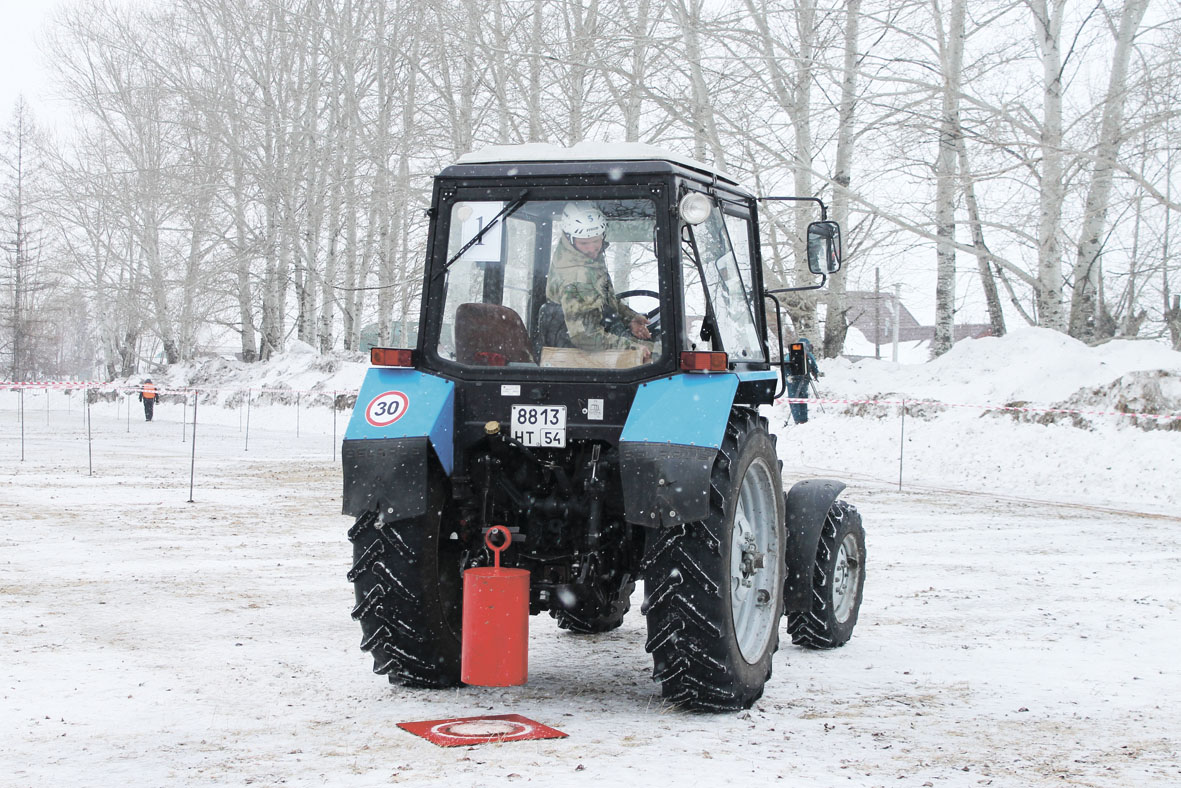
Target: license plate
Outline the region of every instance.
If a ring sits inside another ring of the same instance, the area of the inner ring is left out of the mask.
[[[558,448],[566,446],[566,406],[524,405],[513,405],[511,409],[511,437],[525,446],[545,448],[550,447]]]

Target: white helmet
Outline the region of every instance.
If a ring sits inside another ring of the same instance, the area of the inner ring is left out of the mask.
[[[607,228],[607,219],[601,211],[588,202],[572,202],[565,205],[561,220],[561,229],[570,239],[581,238],[592,238],[604,236]]]

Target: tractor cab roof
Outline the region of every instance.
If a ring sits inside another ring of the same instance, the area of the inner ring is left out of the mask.
[[[520,177],[600,174],[612,179],[625,175],[652,173],[657,174],[674,173],[697,180],[721,184],[747,195],[752,194],[736,178],[709,165],[664,149],[641,143],[605,143],[583,142],[571,147],[539,143],[508,146],[493,146],[463,155],[455,164],[444,169],[439,177]]]

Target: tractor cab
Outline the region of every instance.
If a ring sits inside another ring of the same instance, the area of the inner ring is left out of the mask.
[[[450,376],[487,379],[628,381],[694,370],[753,372],[770,370],[755,198],[735,180],[695,163],[641,146],[639,159],[633,146],[612,147],[618,158],[555,161],[524,156],[533,145],[465,158],[436,178],[420,347],[423,367]],[[827,221],[810,232],[808,249],[817,274],[839,266],[839,229]],[[581,240],[562,224],[576,210],[590,211],[602,226],[602,244],[593,255],[576,249]],[[770,402],[767,385],[750,392],[750,401]],[[644,328],[637,332],[631,317],[642,314]]]

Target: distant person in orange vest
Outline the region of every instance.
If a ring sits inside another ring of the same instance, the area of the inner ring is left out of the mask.
[[[157,390],[155,385],[149,377],[141,385],[139,396],[140,401],[144,404],[145,420],[148,422],[152,421],[154,409],[154,405],[157,399]]]

